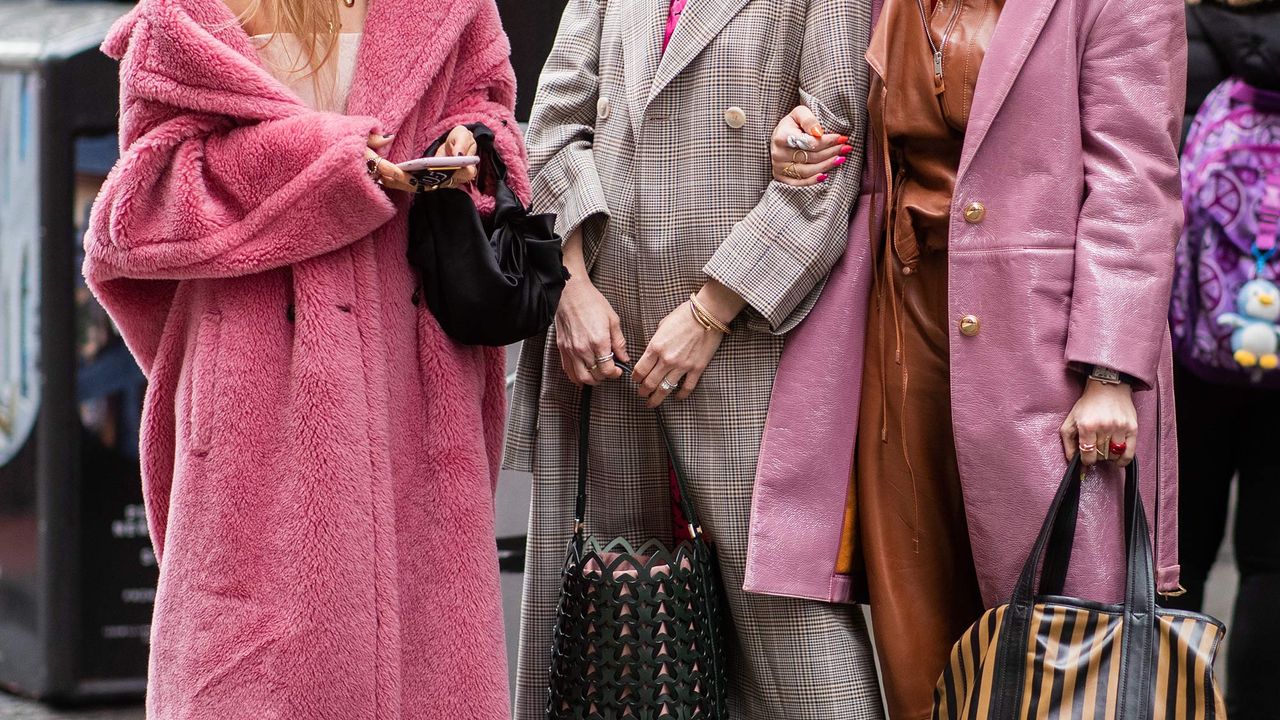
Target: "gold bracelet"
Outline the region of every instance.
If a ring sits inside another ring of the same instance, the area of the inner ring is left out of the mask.
[[[690,305],[696,317],[709,329],[714,329],[726,335],[730,334],[731,331],[728,325],[724,323],[704,309],[696,298],[696,293],[691,293],[690,298]]]
[[[721,321],[714,315],[705,309],[696,298],[696,294],[692,294],[691,299],[692,303],[696,308],[699,314],[703,315],[707,322],[711,324],[715,329],[726,335],[732,333],[729,325]]]
[[[711,331],[716,329],[700,314],[691,302],[689,306],[691,314],[699,325],[703,327],[704,331]]]

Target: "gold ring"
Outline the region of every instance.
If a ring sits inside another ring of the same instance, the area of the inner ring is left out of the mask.
[[[810,164],[810,158],[808,152],[804,150],[794,150],[792,157],[793,164]],[[799,159],[803,155],[803,160]]]
[[[795,163],[791,163],[786,166],[783,171],[783,175],[789,178],[796,179],[800,179],[799,174],[795,170]]]

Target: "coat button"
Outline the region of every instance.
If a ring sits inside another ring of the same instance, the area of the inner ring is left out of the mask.
[[[733,105],[725,110],[724,117],[726,124],[733,129],[739,129],[745,126],[747,121],[747,117],[743,109]]]
[[[980,319],[976,316],[971,314],[962,317],[959,324],[960,332],[967,337],[973,337],[979,334],[981,328]]]
[[[977,224],[982,222],[985,217],[986,209],[983,203],[975,201],[970,203],[964,208],[963,213],[966,221],[971,224]]]
[[[608,97],[603,96],[598,99],[597,106],[597,114],[600,119],[608,119],[611,113],[611,103]]]

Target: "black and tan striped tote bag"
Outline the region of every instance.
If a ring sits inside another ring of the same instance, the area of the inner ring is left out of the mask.
[[[1226,720],[1225,707],[1213,676],[1214,659],[1225,630],[1221,622],[1208,616],[1157,607],[1148,523],[1139,493],[1136,462],[1128,467],[1125,484],[1128,568],[1124,604],[1112,605],[1062,596],[1076,526],[1082,474],[1078,455],[1060,486],[1010,602],[987,612],[958,642],[935,691],[934,720]],[[1037,569],[1043,567],[1038,592],[1035,584]]]

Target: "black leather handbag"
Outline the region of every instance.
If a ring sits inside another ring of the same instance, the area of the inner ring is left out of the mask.
[[[624,538],[603,540],[585,534],[584,525],[591,391],[585,387],[580,404],[578,474],[574,532],[568,548],[553,642],[550,691],[546,712],[547,720],[726,720],[726,659],[720,623],[722,595],[716,558],[705,537],[686,489],[686,476],[660,412],[658,422],[676,478],[692,537],[669,550],[661,540],[651,539],[636,548]]]
[[[1205,615],[1157,607],[1150,536],[1138,484],[1136,461],[1128,467],[1125,484],[1125,508],[1127,531],[1127,578],[1124,602],[1117,606],[1062,596],[1075,533],[1082,477],[1078,453],[1060,486],[1009,603],[990,610],[958,642],[935,691],[934,720],[1042,720],[1071,717],[1080,720],[1149,720],[1153,718],[1200,718],[1204,720],[1226,720],[1225,708],[1213,676],[1214,659],[1225,630],[1220,622]],[[1034,581],[1044,559],[1038,593]]]
[[[480,186],[494,188],[495,207],[491,217],[481,218],[469,194],[459,189],[443,189],[416,194],[409,214],[408,261],[420,274],[425,302],[445,332],[458,342],[472,345],[503,346],[524,340],[546,329],[552,321],[568,274],[562,265],[561,240],[554,231],[555,215],[529,213],[507,183],[507,168],[494,145],[494,133],[480,123],[467,126],[475,136],[481,157]],[[443,137],[426,150],[424,157],[432,157],[443,142]]]

